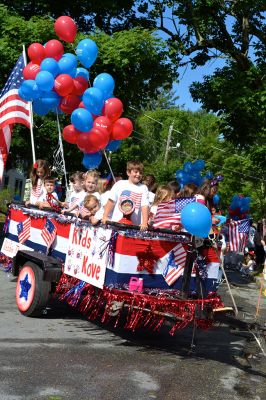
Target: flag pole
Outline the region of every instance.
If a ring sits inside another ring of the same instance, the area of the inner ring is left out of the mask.
[[[33,162],[34,164],[36,160],[35,149],[34,141],[33,128],[33,116],[32,107],[32,103],[30,100],[29,104],[30,120],[30,130],[31,140],[32,154]],[[25,45],[23,45],[23,56],[25,67],[27,64],[27,60],[25,48]]]
[[[62,140],[62,137],[60,124],[58,112],[58,110],[56,107],[57,126],[58,128],[59,141],[59,145],[61,152],[63,163],[64,174],[65,178],[65,183],[68,190],[68,183],[66,169],[64,156],[64,152]]]
[[[116,182],[116,178],[115,177],[112,169],[107,155],[105,150],[104,149],[103,153],[105,157],[107,163],[111,174],[114,182]]]

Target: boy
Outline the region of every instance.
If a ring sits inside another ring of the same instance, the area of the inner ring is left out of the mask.
[[[123,200],[129,199],[134,202],[134,211],[131,216],[132,224],[139,225],[141,230],[146,230],[148,227],[149,201],[149,195],[147,186],[140,183],[143,172],[143,164],[138,161],[131,161],[127,163],[127,171],[128,180],[121,180],[115,183],[109,194],[109,198],[105,207],[103,216],[102,223],[106,223],[108,217],[113,209],[113,212],[111,220],[117,222],[121,220],[123,216],[119,206]]]
[[[83,174],[82,172],[76,172],[70,176],[70,181],[72,184],[73,190],[70,195],[69,199],[69,203],[64,203],[64,206],[68,208],[62,211],[62,213],[67,212],[71,212],[79,208],[83,201],[86,194],[83,188],[84,181]]]
[[[40,209],[45,207],[50,208],[58,208],[61,206],[61,202],[58,199],[57,193],[55,191],[55,184],[56,178],[50,177],[46,177],[44,180],[44,187],[45,191],[44,192],[39,198],[36,204]]]
[[[82,207],[80,210],[80,214],[83,219],[87,219],[91,221],[89,222],[96,223],[99,221],[94,221],[94,217],[96,213],[100,208],[100,203],[96,196],[89,194],[88,193],[85,197],[83,206]]]

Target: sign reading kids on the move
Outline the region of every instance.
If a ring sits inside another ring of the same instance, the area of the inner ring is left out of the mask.
[[[108,251],[108,244],[111,234],[111,230],[101,228],[85,227],[76,227],[73,223],[70,230],[70,231],[65,263],[64,270],[65,273],[91,284],[99,288],[103,288],[105,276]]]

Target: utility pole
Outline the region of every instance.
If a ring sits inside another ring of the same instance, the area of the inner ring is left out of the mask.
[[[172,134],[173,128],[174,127],[173,123],[172,123],[169,128],[168,134],[166,147],[164,161],[164,165],[166,165],[168,160],[168,156],[170,148]]]

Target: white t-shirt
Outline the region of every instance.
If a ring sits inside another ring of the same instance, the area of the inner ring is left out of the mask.
[[[109,190],[105,192],[100,195],[100,199],[102,207],[103,206],[105,206],[109,198],[110,190]]]
[[[82,190],[79,192],[73,191],[70,193],[68,201],[69,201],[68,207],[70,208],[75,205],[78,207],[81,205],[86,195],[86,192],[83,190]]]
[[[56,192],[54,191],[53,190],[52,195],[54,199],[51,199],[50,201],[51,205],[57,206],[58,204],[59,203],[55,200],[58,200],[58,196]],[[45,189],[45,192],[38,198],[38,202],[47,202],[47,192]]]
[[[86,195],[93,195],[94,196],[100,201],[101,196],[99,192],[95,192],[91,193],[85,191],[85,194],[84,199]]]
[[[149,197],[149,206],[151,207],[154,201],[155,195],[153,192],[149,191],[148,193]]]
[[[149,195],[147,186],[141,183],[135,184],[132,183],[127,180],[121,180],[116,182],[110,191],[109,195],[109,199],[115,203],[112,216],[112,221],[119,221],[123,216],[122,212],[119,209],[120,202],[123,200],[130,199],[135,203],[135,209],[131,217],[132,223],[138,225],[141,223],[141,207],[145,206],[149,206]]]

